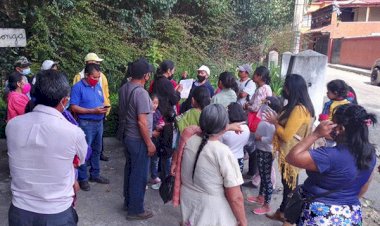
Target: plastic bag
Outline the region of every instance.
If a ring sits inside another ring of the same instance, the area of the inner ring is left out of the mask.
[[[162,183],[159,189],[159,193],[164,203],[166,203],[172,200],[174,188],[174,185],[175,177],[171,175],[170,175],[166,177]]]

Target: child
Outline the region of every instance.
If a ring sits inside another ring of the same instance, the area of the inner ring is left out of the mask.
[[[332,120],[332,116],[335,108],[341,105],[347,104],[350,103],[349,99],[353,103],[356,99],[353,90],[351,91],[350,92],[349,88],[346,83],[342,80],[336,79],[338,80],[333,80],[328,83],[327,86],[327,97],[331,100],[327,102],[326,102],[323,109],[322,113],[319,117],[319,121]]]
[[[157,96],[153,94],[151,96],[153,107],[153,127],[152,140],[155,145],[156,145],[156,149],[159,150],[159,138],[164,125],[163,117],[158,109],[158,107],[159,101]],[[160,178],[158,176],[158,158],[157,151],[154,156],[150,157],[151,162],[150,165],[151,180],[150,181],[153,185],[152,184],[152,189],[158,189],[161,182]]]
[[[245,112],[240,104],[235,102],[228,105],[228,111],[229,119],[230,123],[236,123],[234,122],[245,123],[241,125],[242,132],[238,134],[233,131],[229,131],[225,132],[221,138],[221,142],[227,145],[233,153],[239,164],[240,170],[243,174],[244,164],[244,147],[248,142],[250,136],[250,132],[248,126],[246,125],[247,117]]]
[[[272,143],[273,136],[275,132],[275,125],[268,123],[264,117],[259,123],[257,130],[255,134],[256,146],[256,151],[258,158],[258,167],[260,178],[260,185],[259,194],[257,197],[253,196],[247,198],[247,202],[257,203],[261,205],[261,207],[253,209],[253,213],[261,215],[271,212],[270,206],[271,196],[273,191],[272,174],[272,164],[273,160],[272,151],[273,146]],[[278,114],[281,110],[281,102],[279,98],[275,97],[266,97],[266,105],[263,105],[260,112],[270,111],[274,111]]]

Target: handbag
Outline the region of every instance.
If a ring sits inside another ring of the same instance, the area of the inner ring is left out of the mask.
[[[251,132],[254,133],[255,133],[261,120],[258,116],[258,112],[249,112],[248,115],[248,126]]]
[[[171,175],[170,175],[166,177],[162,183],[159,189],[159,193],[161,198],[162,198],[163,202],[166,203],[172,200],[174,188],[174,185],[175,177]]]
[[[302,185],[298,185],[288,196],[288,201],[284,211],[284,218],[285,216],[287,222],[294,224],[298,223],[299,220],[301,216],[302,211],[305,205],[305,204],[310,203],[316,199],[322,197],[326,196],[343,189],[344,188],[351,186],[356,179],[356,176],[351,182],[342,187],[336,189],[330,190],[320,194],[312,196],[307,197],[302,187]]]

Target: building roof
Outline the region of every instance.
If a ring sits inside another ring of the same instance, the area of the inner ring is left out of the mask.
[[[380,7],[380,0],[339,0],[335,2],[337,3],[339,7],[373,7],[375,6]],[[314,2],[316,1],[312,2],[308,7],[310,8],[307,11],[308,14],[319,10],[323,8],[327,7],[333,4],[334,2],[335,1],[327,0],[320,0],[322,1]]]

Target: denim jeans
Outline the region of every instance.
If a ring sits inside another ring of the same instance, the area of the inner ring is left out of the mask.
[[[64,211],[56,214],[41,214],[28,211],[18,208],[11,204],[8,214],[8,218],[9,226],[20,226],[24,225],[45,226],[55,226],[59,225],[72,226],[76,226],[78,221],[78,216],[74,208],[71,207]]]
[[[145,143],[142,139],[134,139],[129,137],[124,138],[125,150],[125,154],[126,160],[124,172],[124,206],[128,211],[128,215],[133,215],[140,214],[144,212],[144,199],[146,188],[147,181],[148,177],[149,159],[147,152],[147,147]]]
[[[154,156],[150,157],[150,175],[151,179],[156,179],[158,176],[158,168],[159,160],[157,154],[157,152]]]
[[[91,178],[99,178],[100,174],[100,155],[102,147],[103,124],[102,120],[98,121],[94,121],[79,119],[79,124],[80,128],[85,132],[87,144],[92,148],[92,154],[89,160],[90,166],[91,166],[90,170],[90,174]],[[78,181],[88,181],[87,168],[87,164],[85,163],[78,168]]]
[[[167,176],[171,175],[170,174],[171,163],[172,157],[166,158],[168,157],[161,157],[160,159],[161,171],[160,175],[162,180],[164,180]]]

